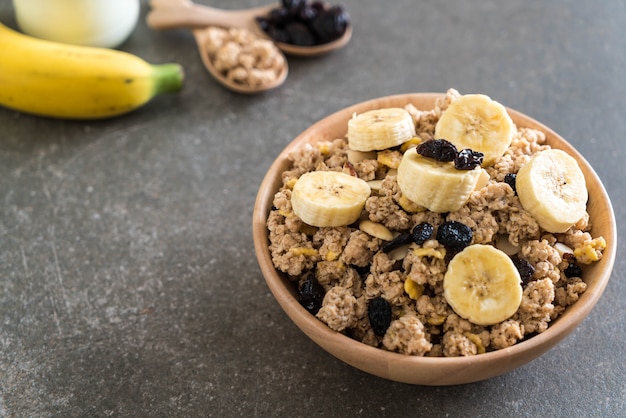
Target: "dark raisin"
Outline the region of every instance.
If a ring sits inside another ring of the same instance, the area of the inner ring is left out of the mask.
[[[582,277],[582,270],[580,266],[574,263],[569,263],[565,270],[564,271],[565,276],[569,278],[576,277]]]
[[[326,7],[326,3],[322,1],[313,1],[310,6],[318,11],[318,12],[324,10]]]
[[[395,249],[412,242],[412,235],[408,231],[397,236],[390,241],[383,244],[382,249],[383,252],[387,253]]]
[[[277,42],[288,43],[303,46],[310,46],[330,42],[340,37],[345,33],[350,20],[349,16],[344,8],[339,6],[326,7],[323,2],[316,1],[308,4],[306,0],[282,0],[278,7],[271,10],[267,16],[261,16],[256,19],[259,26],[271,38]],[[286,27],[296,25],[288,29]],[[299,25],[304,25],[305,29]]]
[[[517,174],[513,173],[507,173],[504,178],[504,182],[510,186],[514,192],[516,194],[517,194],[516,189],[516,178]]]
[[[511,258],[520,275],[521,280],[523,285],[526,285],[531,279],[535,271],[534,267],[531,263],[524,259],[516,256],[512,256]]]
[[[459,151],[454,161],[455,168],[459,170],[471,170],[481,165],[484,158],[484,154],[480,152],[474,151],[470,149],[464,149]]]
[[[422,222],[414,227],[411,234],[412,235],[412,239],[416,244],[421,245],[431,237],[434,231],[434,226],[426,222]]]
[[[437,240],[448,249],[457,252],[470,245],[473,235],[471,228],[463,223],[456,221],[448,221],[443,223],[438,227],[437,234]]]
[[[270,26],[267,32],[268,34],[274,41],[282,43],[290,43],[291,41],[290,37],[286,30],[275,26]]]
[[[340,6],[333,6],[326,10],[321,10],[311,24],[312,29],[317,36],[319,43],[328,43],[341,37],[345,32],[349,23],[350,18],[345,9]]]
[[[562,256],[562,259],[573,263],[574,261],[575,263],[576,259],[573,253],[569,252],[565,252]]]
[[[290,19],[290,14],[288,9],[282,7],[280,8],[276,8],[271,10],[269,16],[269,20],[273,25],[278,26],[286,24]]]
[[[417,153],[425,157],[432,158],[444,162],[449,162],[454,161],[457,155],[457,149],[454,144],[444,139],[433,139],[420,143],[416,148]]]
[[[307,5],[301,9],[298,14],[298,18],[302,21],[307,23],[312,21],[316,18],[319,13],[319,10],[309,5]]]
[[[368,314],[371,326],[375,334],[379,336],[384,336],[391,322],[391,306],[383,297],[376,297],[370,301],[368,309]]]
[[[264,32],[268,31],[271,25],[270,19],[267,17],[262,16],[258,16],[257,18],[256,16],[256,21],[259,26]]]
[[[290,41],[291,44],[301,46],[311,46],[315,45],[316,41],[314,36],[307,26],[305,24],[298,22],[293,22],[286,25],[285,30],[289,35]]]
[[[283,8],[284,8],[293,13],[297,13],[298,12],[303,8],[304,8],[306,4],[306,0],[283,0],[281,1]]]
[[[314,315],[316,315],[321,307],[325,293],[324,289],[317,281],[313,274],[309,274],[306,280],[302,284],[299,289],[299,302],[307,311]]]

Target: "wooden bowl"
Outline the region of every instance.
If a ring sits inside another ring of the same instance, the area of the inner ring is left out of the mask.
[[[256,254],[261,271],[272,293],[284,311],[299,328],[322,348],[339,359],[363,371],[383,378],[405,383],[425,385],[452,385],[479,381],[506,373],[537,358],[557,344],[578,326],[599,300],[610,278],[616,253],[616,224],[611,202],[598,176],[584,158],[566,141],[552,130],[522,113],[507,109],[518,127],[536,128],[546,133],[548,145],[565,151],[576,158],[586,178],[589,194],[588,210],[593,228],[591,232],[594,237],[602,236],[608,241],[602,260],[583,268],[588,287],[577,302],[572,305],[544,332],[508,348],[469,357],[417,357],[387,351],[369,346],[332,330],[308,312],[298,303],[296,286],[274,268],[268,248],[267,216],[272,206],[273,197],[281,185],[281,174],[289,165],[287,155],[293,150],[307,144],[344,137],[347,130],[347,122],[353,114],[384,107],[401,107],[412,102],[419,110],[433,109],[436,99],[443,95],[432,93],[417,93],[390,96],[366,101],[341,110],[319,121],[297,136],[279,155],[270,168],[261,184],[255,204],[253,216],[253,235]]]

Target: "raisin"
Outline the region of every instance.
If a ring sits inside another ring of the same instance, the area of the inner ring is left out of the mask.
[[[448,249],[457,252],[470,245],[473,235],[471,228],[463,223],[456,221],[448,221],[443,223],[438,227],[437,234],[437,240]]]
[[[316,40],[313,34],[307,26],[303,23],[298,22],[294,22],[286,25],[285,30],[288,34],[291,41],[290,43],[294,45],[303,46],[311,46],[315,45]]]
[[[307,311],[314,315],[316,315],[321,307],[325,293],[324,288],[318,283],[313,274],[309,274],[306,280],[302,284],[299,289],[299,302]]]
[[[272,9],[267,16],[259,16],[255,18],[260,27],[273,41],[303,46],[309,46],[327,43],[341,37],[345,32],[350,21],[350,17],[344,8],[339,6],[326,7],[323,2],[316,1],[309,4],[306,0],[282,0],[277,7]]]
[[[511,258],[520,275],[521,280],[523,285],[526,285],[531,279],[535,271],[534,267],[531,263],[524,259],[516,256],[512,256]]]
[[[563,254],[562,259],[567,261],[574,262],[576,261],[576,259],[573,253],[567,252]]]
[[[301,9],[298,14],[298,17],[301,21],[306,23],[311,22],[318,16],[319,12],[319,10],[309,5],[307,5]]]
[[[457,150],[454,144],[444,139],[433,139],[420,143],[416,148],[417,153],[425,157],[432,158],[444,162],[449,162],[454,161],[457,155]]]
[[[387,253],[395,249],[412,242],[412,235],[408,231],[397,236],[390,241],[383,244],[382,249],[383,252]]]
[[[434,226],[426,222],[422,222],[414,227],[411,234],[412,235],[412,239],[416,244],[421,245],[431,237],[434,231]]]
[[[306,4],[306,0],[282,0],[281,3],[283,7],[284,8],[291,12],[295,13],[299,12],[302,8],[304,8]]]
[[[340,6],[333,6],[328,9],[320,11],[317,16],[311,23],[311,28],[317,36],[318,40],[321,44],[330,42],[339,38],[345,33],[350,19],[349,16],[344,8]]]
[[[381,297],[376,297],[370,301],[368,309],[368,315],[372,329],[377,336],[384,336],[391,322],[391,306],[388,301]]]
[[[470,149],[464,149],[459,151],[457,155],[454,160],[454,164],[456,169],[461,170],[471,170],[481,165],[484,158],[484,154],[480,152],[474,151]]]
[[[582,270],[580,266],[574,263],[569,263],[567,267],[564,271],[565,276],[569,278],[576,277],[582,277]]]
[[[280,7],[282,8],[276,8],[271,10],[269,16],[269,21],[270,23],[278,26],[286,24],[290,19],[290,14],[288,9]]]
[[[259,16],[255,19],[259,26],[264,32],[268,32],[270,28],[271,24],[269,17]]]
[[[322,1],[314,1],[311,3],[311,7],[317,10],[318,12],[324,10],[325,8],[325,3]]]
[[[290,37],[286,30],[275,26],[270,26],[267,32],[268,34],[274,41],[282,43],[290,43],[291,41]]]
[[[513,173],[507,173],[504,178],[504,182],[510,186],[515,194],[517,195],[516,188],[516,178],[517,174]]]

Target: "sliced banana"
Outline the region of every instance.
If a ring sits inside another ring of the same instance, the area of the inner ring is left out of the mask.
[[[358,219],[371,192],[369,185],[364,181],[356,177],[339,172],[329,171],[314,171],[302,175],[295,183],[292,191],[291,202],[294,214],[307,224],[318,227],[329,227],[350,225]]]
[[[385,108],[368,111],[355,116],[349,120],[347,135],[349,148],[353,150],[367,152],[367,151],[382,150],[400,145],[405,142],[410,140],[416,135],[414,122],[411,116],[406,110],[399,108]]]
[[[490,245],[475,244],[467,247],[453,257],[449,264],[443,280],[444,296],[447,302],[458,315],[477,325],[492,325],[503,321],[509,318],[516,312],[520,305],[523,292],[519,272],[508,255]]]
[[[516,190],[523,208],[530,212],[542,228],[549,232],[556,233],[565,232],[585,215],[588,194],[584,175],[576,160],[565,152],[557,149],[549,149],[536,153],[519,171],[516,178]]]
[[[457,170],[452,162],[442,162],[419,155],[414,147],[405,152],[398,169],[397,182],[404,196],[413,202],[434,212],[441,213],[455,211],[461,208],[467,201],[470,195],[475,189],[478,181],[482,175],[482,170],[479,166],[471,170]]]
[[[453,143],[459,150],[469,148],[484,154],[483,166],[490,166],[498,157],[502,156],[511,143],[516,128],[505,107],[488,96],[481,94],[468,94],[455,99],[442,114],[435,128],[435,137],[445,139]]]
[[[477,182],[475,186],[475,190],[479,190],[486,186],[489,183],[490,177],[489,173],[484,169],[481,169],[481,173]]]

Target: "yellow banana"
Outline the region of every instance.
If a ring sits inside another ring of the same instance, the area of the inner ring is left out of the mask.
[[[132,54],[111,49],[79,46],[47,41],[22,34],[0,24],[0,105],[20,111],[43,116],[73,119],[97,119],[115,116],[129,112],[145,104],[156,95],[181,90],[183,83],[183,71],[179,64],[152,65]]]

